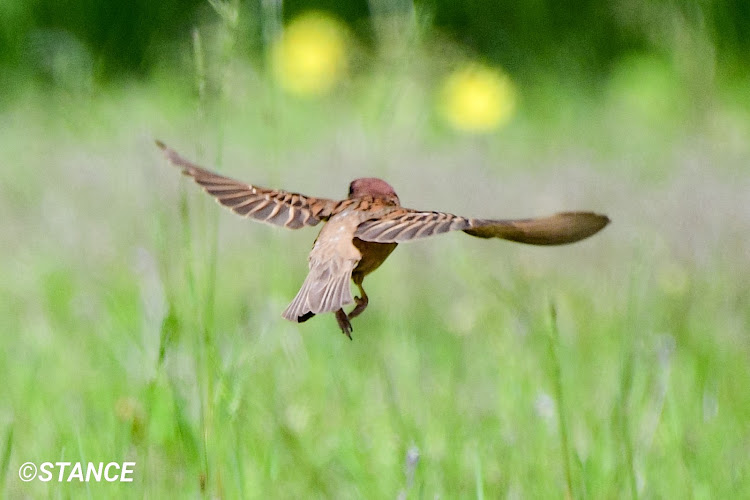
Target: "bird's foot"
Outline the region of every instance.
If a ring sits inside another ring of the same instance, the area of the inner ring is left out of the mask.
[[[348,319],[352,319],[361,314],[366,308],[369,302],[369,300],[366,294],[361,297],[353,297],[356,304],[355,308],[348,314]]]
[[[344,334],[351,340],[352,340],[351,332],[353,331],[349,318],[343,309],[338,309],[335,314],[338,324]]]

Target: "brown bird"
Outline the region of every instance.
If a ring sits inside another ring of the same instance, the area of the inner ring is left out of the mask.
[[[609,223],[608,217],[590,212],[567,212],[540,218],[513,220],[496,220],[468,218],[441,212],[416,210],[403,207],[391,185],[377,178],[360,178],[351,182],[348,197],[340,201],[263,188],[225,177],[202,168],[185,159],[161,142],[156,141],[169,161],[189,176],[220,203],[239,215],[275,225],[294,229],[326,222],[315,241],[309,256],[309,273],[297,295],[282,315],[290,321],[303,322],[320,313],[333,312],[343,333],[351,339],[352,328],[350,320],[363,312],[368,304],[368,297],[362,285],[365,276],[377,269],[400,243],[451,231],[462,231],[470,235],[483,238],[498,238],[535,245],[557,245],[575,242],[595,234]],[[357,287],[361,296],[353,298],[349,284],[351,279]],[[356,302],[355,307],[347,314],[342,307]]]

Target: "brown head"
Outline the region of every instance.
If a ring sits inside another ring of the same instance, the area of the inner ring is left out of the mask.
[[[380,199],[386,201],[390,204],[400,205],[399,199],[393,188],[389,184],[382,180],[377,178],[359,178],[351,182],[348,195],[349,199],[356,198],[372,197],[374,199]]]

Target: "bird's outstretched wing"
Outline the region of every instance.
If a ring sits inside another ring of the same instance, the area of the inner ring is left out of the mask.
[[[355,236],[363,240],[380,243],[399,243],[452,231],[460,230],[473,236],[484,238],[500,238],[512,241],[536,245],[557,245],[571,243],[587,238],[604,228],[610,221],[608,217],[590,212],[566,212],[547,217],[513,220],[494,220],[467,218],[447,213],[418,211],[404,208],[399,208],[379,218],[366,221],[359,225]]]
[[[329,218],[340,202],[328,199],[312,197],[280,190],[269,189],[241,182],[212,172],[194,164],[158,140],[157,145],[172,164],[180,168],[184,174],[190,177],[221,204],[229,208],[238,215],[275,225],[293,229],[316,225],[320,222]]]

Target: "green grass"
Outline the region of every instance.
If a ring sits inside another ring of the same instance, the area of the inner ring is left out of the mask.
[[[170,87],[165,80],[88,95],[51,95],[33,90],[3,110],[0,262],[0,485],[3,497],[140,497],[197,496],[235,498],[436,498],[556,497],[605,498],[737,498],[750,496],[750,390],[750,279],[746,166],[748,133],[742,110],[715,105],[711,128],[688,126],[632,137],[624,147],[615,138],[658,116],[636,117],[613,128],[599,126],[612,110],[610,96],[595,102],[570,99],[567,109],[549,120],[530,106],[505,130],[485,138],[454,136],[433,122],[427,98],[385,115],[370,112],[401,92],[378,81],[344,95],[311,102],[268,97],[266,84],[240,72],[241,89],[197,106],[186,87]],[[342,336],[330,314],[297,326],[279,317],[306,275],[306,257],[316,230],[287,232],[243,221],[217,206],[163,162],[152,142],[156,136],[201,162],[246,180],[331,197],[343,195],[350,178],[369,173],[389,179],[405,204],[483,216],[520,216],[587,207],[611,214],[614,223],[596,238],[567,248],[543,249],[450,235],[399,247],[383,268],[365,281],[371,306],[354,324],[354,342]],[[62,461],[136,461],[133,484],[22,483],[16,475],[22,462]]]

